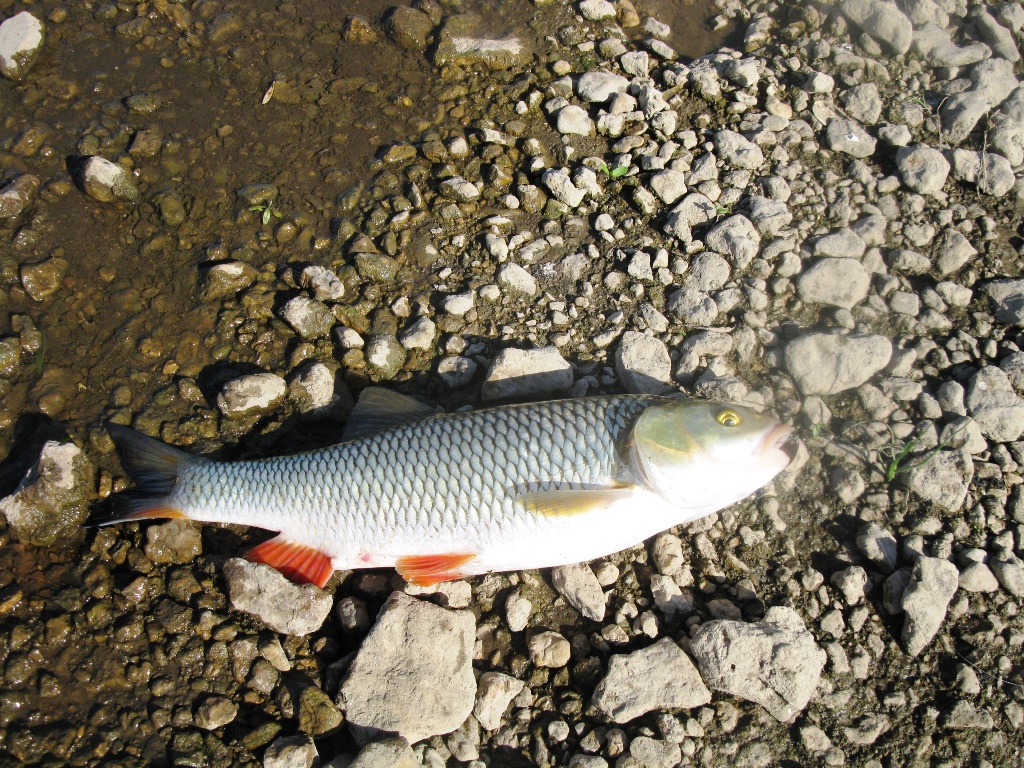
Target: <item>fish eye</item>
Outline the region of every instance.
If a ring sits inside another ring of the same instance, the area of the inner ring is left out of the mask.
[[[741,422],[740,416],[734,411],[726,409],[718,413],[716,420],[722,425],[730,428],[739,426]]]

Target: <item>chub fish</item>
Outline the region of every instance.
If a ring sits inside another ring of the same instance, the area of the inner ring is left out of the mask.
[[[136,488],[114,496],[107,517],[92,522],[99,525],[156,517],[176,517],[212,523],[246,524],[280,533],[244,556],[273,566],[291,579],[324,587],[334,570],[395,567],[406,580],[422,585],[488,572],[532,569],[593,560],[636,544],[668,528],[724,508],[761,488],[789,464],[791,428],[770,417],[736,405],[676,397],[617,395],[502,406],[466,412],[441,413],[412,398],[377,387],[364,390],[337,445],[295,455],[247,461],[221,462],[189,454],[121,425],[108,428]]]

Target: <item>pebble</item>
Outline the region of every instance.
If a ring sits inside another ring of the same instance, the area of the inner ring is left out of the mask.
[[[293,736],[277,738],[269,745],[264,753],[263,764],[264,768],[312,768],[318,758],[318,754],[315,744],[310,736],[303,734]]]
[[[799,615],[793,609],[778,606],[767,609],[763,622],[751,624],[726,620],[712,620],[701,625],[691,639],[691,648],[703,678],[711,688],[758,703],[781,722],[792,722],[807,705],[816,688],[826,660],[826,653],[818,647]]]
[[[831,580],[833,585],[842,593],[846,604],[851,606],[860,603],[864,598],[866,588],[868,584],[868,577],[866,571],[861,566],[851,566],[834,573]]]
[[[989,565],[1000,584],[1006,591],[1018,598],[1024,597],[1024,562],[1011,552],[1004,552],[990,560]]]
[[[604,104],[615,94],[626,93],[629,83],[628,79],[620,75],[604,71],[595,70],[582,73],[576,83],[576,92],[579,97],[587,102]]]
[[[844,118],[830,118],[826,126],[825,136],[829,147],[833,150],[859,159],[868,158],[874,154],[877,141],[856,121]]]
[[[841,13],[852,23],[856,25],[878,42],[886,52],[896,55],[904,54],[909,50],[914,34],[913,25],[910,20],[896,5],[880,0],[845,0],[840,7]]]
[[[474,184],[461,177],[455,176],[444,180],[439,187],[439,192],[443,195],[458,202],[471,202],[477,199],[480,195],[480,189]]]
[[[547,170],[542,174],[541,180],[551,193],[553,197],[571,208],[579,207],[587,193],[586,189],[578,188],[571,179],[565,168]]]
[[[981,368],[971,376],[967,384],[965,403],[968,412],[980,428],[983,435],[990,440],[997,442],[1012,442],[1018,439],[1024,431],[1024,401],[1018,396],[1005,372],[998,367],[990,365]]]
[[[304,339],[311,340],[327,337],[336,322],[335,317],[328,307],[321,302],[303,295],[294,297],[284,304],[280,311],[280,315],[284,321]]]
[[[538,285],[533,276],[522,266],[512,263],[506,263],[499,270],[496,278],[499,285],[515,293],[528,296],[534,296],[538,291]]]
[[[485,401],[514,398],[523,399],[565,392],[573,383],[572,367],[561,355],[555,346],[531,350],[523,350],[511,348],[502,350],[497,354],[489,368],[480,393]]]
[[[345,295],[345,286],[333,271],[319,265],[311,265],[304,268],[300,274],[300,285],[312,291],[314,299],[324,302],[337,302],[343,299]]]
[[[94,156],[87,159],[81,169],[81,180],[83,189],[88,196],[100,202],[121,202],[134,203],[139,200],[139,193],[132,179],[130,172],[121,166],[102,157]]]
[[[313,737],[321,737],[337,732],[344,720],[344,715],[331,699],[329,695],[315,685],[310,685],[303,688],[299,696],[298,717],[298,726],[300,731]]]
[[[258,277],[258,272],[253,266],[241,261],[230,261],[211,265],[202,272],[202,284],[201,295],[204,301],[214,301],[232,296],[252,285]]]
[[[431,349],[436,335],[436,325],[429,317],[423,316],[416,319],[406,330],[399,334],[398,339],[403,348],[409,350],[418,349],[427,350]]]
[[[854,258],[821,258],[799,276],[796,282],[798,295],[804,302],[823,304],[849,309],[861,303],[867,296],[870,285],[870,276],[860,261]]]
[[[419,768],[420,764],[417,760],[408,740],[399,736],[394,736],[381,739],[365,745],[348,766],[348,768]]]
[[[915,563],[910,578],[902,597],[902,606],[905,616],[902,632],[902,640],[909,656],[918,656],[931,642],[944,622],[949,604],[958,587],[959,575],[956,566],[944,559],[929,557],[919,557]]]
[[[531,602],[523,596],[521,589],[515,589],[507,598],[505,604],[505,609],[506,621],[511,631],[516,632],[523,630],[527,625],[533,607]]]
[[[614,4],[608,0],[582,0],[579,4],[580,13],[586,19],[592,21],[602,21],[616,18],[616,10]]]
[[[372,736],[382,731],[397,734],[413,743],[432,736],[452,732],[463,723],[473,710],[477,686],[472,667],[476,622],[471,612],[445,609],[396,591],[384,604],[371,631],[363,641],[341,688],[339,703],[343,703],[347,720],[357,733]]]
[[[475,297],[472,291],[458,294],[450,294],[444,297],[442,301],[442,310],[447,314],[460,317],[466,314],[474,307],[475,301]]]
[[[917,147],[899,147],[896,156],[896,166],[904,185],[916,193],[924,195],[933,195],[941,191],[949,174],[950,165],[941,151],[926,146]]]
[[[0,22],[0,75],[10,80],[21,81],[36,62],[44,43],[45,29],[43,23],[28,11],[23,11]]]
[[[887,365],[892,357],[892,342],[884,336],[865,334],[809,333],[793,340],[786,345],[784,353],[785,365],[799,390],[805,395],[830,395],[858,387]]]
[[[485,672],[479,678],[473,713],[482,728],[487,731],[496,731],[501,727],[504,714],[513,700],[523,691],[525,684],[522,680],[500,672]]]
[[[295,585],[275,569],[262,563],[254,563],[233,557],[224,564],[224,574],[227,581],[230,600],[233,608],[254,615],[273,631],[296,636],[304,636],[319,629],[330,613],[333,601],[329,594],[311,584]]]
[[[254,416],[273,410],[283,401],[287,393],[287,386],[284,379],[272,373],[260,373],[243,376],[226,383],[217,397],[217,407],[226,418],[237,418]]]
[[[295,370],[289,378],[288,385],[289,398],[301,415],[310,419],[315,419],[340,421],[347,417],[353,406],[351,394],[345,386],[337,380],[336,373],[323,363],[316,361],[309,361]]]
[[[665,204],[671,205],[681,198],[687,191],[685,174],[679,171],[671,170],[664,170],[652,175],[648,182],[651,191]]]
[[[622,337],[615,358],[615,366],[617,374],[627,392],[641,394],[664,394],[672,389],[672,364],[668,349],[665,343],[655,337],[636,331],[626,331]]]
[[[961,570],[959,576],[959,588],[965,591],[975,593],[986,593],[998,590],[999,583],[992,571],[984,562],[972,562]]]
[[[95,495],[95,469],[85,453],[73,442],[45,441],[35,463],[12,493],[0,500],[0,508],[15,539],[26,544],[47,547],[75,535],[89,514],[89,503]]]
[[[367,342],[364,353],[368,369],[377,380],[386,380],[394,378],[405,363],[407,358],[406,350],[395,336],[388,334],[374,335]]]
[[[751,170],[757,170],[764,162],[764,156],[762,150],[755,144],[747,139],[741,134],[731,130],[726,129],[715,132],[713,140],[716,152],[724,162],[735,167]]]
[[[886,528],[876,523],[868,523],[857,534],[856,543],[859,550],[874,566],[884,573],[891,573],[897,565],[898,551],[898,543],[894,535]]]
[[[710,229],[704,237],[704,244],[710,250],[727,257],[736,269],[745,269],[760,251],[761,235],[748,217],[737,214],[726,218]]]
[[[238,705],[225,696],[208,696],[197,706],[193,718],[196,726],[205,730],[217,730],[234,721],[238,711]]]
[[[663,638],[649,647],[626,654],[613,655],[609,660],[607,673],[594,691],[591,704],[617,723],[626,723],[648,712],[661,709],[693,709],[711,702],[711,694],[690,658],[671,638]]]
[[[595,131],[595,124],[587,112],[581,107],[570,104],[559,109],[555,116],[555,126],[557,131],[564,135],[572,135],[591,136]]]
[[[944,728],[958,730],[991,730],[994,726],[994,721],[991,715],[985,711],[977,708],[971,703],[965,700],[959,700],[943,719]]]
[[[477,364],[473,359],[460,356],[449,356],[439,360],[437,371],[439,376],[448,387],[455,389],[467,385],[475,375],[478,368]]]
[[[20,174],[0,187],[0,220],[11,220],[15,219],[31,208],[39,189],[41,183],[39,177],[31,174]]]
[[[966,498],[970,483],[974,475],[974,465],[971,455],[966,450],[940,450],[926,462],[912,469],[904,475],[908,488],[919,497],[943,509],[955,512],[960,510]]]
[[[200,532],[195,523],[188,520],[171,520],[167,522],[149,526],[146,530],[145,554],[150,561],[157,564],[180,564],[192,561],[202,553],[202,540]]]
[[[593,621],[603,621],[606,608],[606,597],[592,569],[585,563],[554,567],[551,573],[552,585],[566,600],[574,608],[583,616]]]
[[[568,663],[570,656],[570,644],[563,636],[556,632],[550,631],[545,631],[532,636],[528,643],[528,648],[531,662],[537,667],[556,668],[564,667]]]

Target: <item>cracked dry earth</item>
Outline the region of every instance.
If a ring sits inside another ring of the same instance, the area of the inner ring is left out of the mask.
[[[1024,400],[1024,298],[1018,217],[1024,196],[1024,8],[1017,2],[895,0],[656,2],[417,2],[412,5],[205,0],[106,3],[0,0],[0,603],[0,766],[521,766],[1019,766],[1024,749]],[[177,520],[85,530],[89,505],[127,487],[104,423],[124,423],[189,450],[231,459],[281,454],[333,443],[359,392],[374,383],[448,409],[597,393],[677,391],[769,409],[796,426],[803,446],[789,469],[747,501],[594,563],[414,587],[389,571],[337,572],[324,589],[293,585],[269,568],[236,558],[265,533]]]

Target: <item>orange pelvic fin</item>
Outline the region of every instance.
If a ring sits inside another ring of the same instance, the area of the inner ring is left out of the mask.
[[[400,575],[409,582],[418,586],[431,586],[440,582],[461,578],[464,574],[459,571],[460,567],[464,565],[476,557],[474,553],[452,553],[447,554],[408,556],[397,559],[396,568]]]
[[[334,572],[331,558],[315,548],[288,540],[281,535],[251,549],[243,555],[244,559],[269,565],[281,572],[287,578],[297,583],[311,583],[322,589]]]

